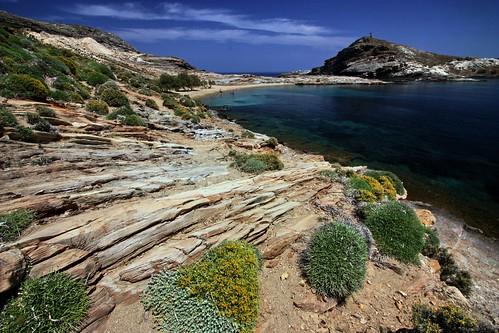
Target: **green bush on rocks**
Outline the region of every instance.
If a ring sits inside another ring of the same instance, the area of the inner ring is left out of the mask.
[[[463,295],[468,296],[471,294],[473,283],[471,276],[468,271],[462,270],[458,267],[453,257],[446,248],[440,248],[438,252],[435,257],[438,261],[441,267],[440,278],[443,281],[447,284],[456,287],[461,291]]]
[[[18,296],[11,300],[0,315],[0,320],[1,324],[0,333],[30,332],[40,332],[65,333],[74,331],[86,316],[90,303],[85,287],[83,283],[70,277],[63,273],[52,273],[43,277],[30,279],[23,282]]]
[[[159,106],[157,104],[155,100],[151,99],[148,99],[145,101],[145,105],[150,108],[157,110],[159,110]]]
[[[15,127],[18,123],[14,115],[2,105],[0,107],[0,127]]]
[[[0,95],[11,98],[24,98],[39,101],[44,101],[48,96],[49,90],[45,83],[29,75],[25,74],[10,74],[0,80]]]
[[[123,106],[109,114],[106,118],[112,120],[117,120],[121,123],[125,125],[132,126],[139,126],[146,127],[147,125],[145,120],[132,110],[130,106],[126,105],[127,106]]]
[[[322,294],[329,297],[345,298],[361,288],[362,288],[366,274],[368,254],[368,247],[364,238],[359,231],[346,224],[338,223],[329,223],[316,231],[312,237],[304,258],[304,271],[312,287]]]
[[[364,224],[370,229],[380,251],[385,254],[393,257],[403,262],[412,263],[419,263],[418,254],[422,251],[424,244],[424,227],[420,222],[413,209],[402,203],[395,201],[391,201],[380,204],[370,204],[363,208],[361,212],[364,218]]]
[[[380,178],[384,176],[389,178],[393,184],[395,188],[398,195],[402,195],[406,192],[405,191],[403,183],[397,175],[392,172],[388,171],[374,170],[369,170],[364,173],[364,175],[375,178],[380,182]]]
[[[487,330],[477,330],[478,326],[476,319],[459,307],[454,305],[445,305],[435,310],[431,309],[429,306],[421,304],[415,304],[413,307],[412,322],[416,333],[438,333],[442,332],[457,333],[482,332],[487,332]]]
[[[284,166],[283,164],[276,155],[265,153],[248,154],[244,153],[239,153],[232,151],[229,155],[235,161],[230,165],[243,172],[258,174],[268,171],[277,170],[281,170]]]
[[[109,88],[105,88],[100,94],[100,98],[108,104],[109,106],[114,107],[120,107],[129,105],[129,101],[127,97],[127,96],[117,89]]]
[[[0,215],[0,242],[5,242],[12,241],[19,237],[22,231],[31,224],[35,217],[35,214],[31,210],[25,209],[21,209],[10,213]]]
[[[87,111],[96,113],[100,115],[107,115],[109,112],[109,108],[106,102],[99,100],[94,99],[88,101],[85,107]]]
[[[36,110],[39,116],[44,117],[56,118],[56,114],[55,112],[52,108],[42,105],[37,105],[36,108]]]

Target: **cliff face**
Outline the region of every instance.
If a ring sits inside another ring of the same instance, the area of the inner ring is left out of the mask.
[[[477,58],[449,56],[418,50],[414,48],[370,37],[362,37],[341,51],[334,57],[325,61],[324,65],[313,69],[311,74],[345,75],[394,80],[434,80],[457,79],[467,77],[492,77],[499,76],[499,59],[491,58]]]

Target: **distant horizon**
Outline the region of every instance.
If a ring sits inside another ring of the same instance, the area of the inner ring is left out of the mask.
[[[83,0],[70,2],[59,0],[48,1],[18,0],[0,0],[0,9],[21,16],[50,22],[85,25],[116,34],[141,52],[162,56],[173,56],[181,58],[197,68],[208,71],[228,73],[253,73],[257,72],[278,73],[300,70],[307,70],[318,66],[360,37],[373,33],[374,37],[435,53],[458,56],[499,58],[499,43],[491,43],[499,34],[499,20],[494,16],[499,10],[499,1],[485,0],[479,3],[463,0],[420,1],[415,4],[389,0],[374,5],[366,0],[356,0],[346,3],[335,1],[319,1],[305,5],[278,0],[269,5],[259,1],[239,3],[223,0],[212,1],[208,4],[200,0],[177,2],[158,2],[150,0],[124,3],[113,0],[102,2]]]

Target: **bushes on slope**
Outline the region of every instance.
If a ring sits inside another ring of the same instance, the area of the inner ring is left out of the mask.
[[[56,117],[56,113],[55,112],[52,108],[45,106],[41,105],[37,105],[39,106],[36,106],[36,110],[39,116],[44,117],[49,117],[54,118]]]
[[[146,309],[152,310],[153,314],[164,332],[183,332],[188,331],[192,333],[217,332],[251,332],[255,327],[258,314],[259,293],[258,272],[260,265],[256,249],[247,243],[240,241],[226,241],[219,246],[208,251],[200,261],[184,267],[177,272],[164,272],[153,278],[150,284],[144,293],[143,300]]]
[[[457,287],[465,296],[469,296],[471,293],[473,284],[471,276],[468,271],[462,270],[458,267],[452,255],[444,248],[440,248],[435,258],[438,260],[441,267],[440,278],[444,282],[449,285]]]
[[[3,78],[0,82],[0,95],[11,98],[23,98],[40,101],[45,101],[49,93],[49,90],[45,83],[29,75],[25,74],[10,74]]]
[[[90,302],[83,283],[70,277],[63,273],[52,273],[40,278],[29,279],[23,282],[18,296],[10,301],[0,315],[0,320],[1,324],[0,333],[32,332],[40,332],[63,333],[74,331],[85,317],[89,307]]]
[[[106,118],[112,120],[117,120],[121,123],[130,126],[139,126],[146,127],[147,125],[144,119],[132,110],[130,106],[126,105],[121,107],[118,109],[110,113]]]
[[[362,287],[365,280],[368,255],[368,248],[365,240],[361,234],[355,229],[348,225],[340,223],[331,223],[324,226],[314,233],[305,256],[304,271],[312,287],[322,294],[330,297],[345,298]]]
[[[1,107],[0,105],[0,128],[7,127],[12,127],[16,126],[18,122],[17,121],[14,115],[2,105]]]
[[[418,263],[418,254],[422,251],[424,244],[424,228],[412,208],[395,200],[381,204],[370,204],[363,208],[362,214],[364,218],[364,222],[371,231],[379,249],[383,253],[393,257],[403,262]]]
[[[35,217],[35,214],[31,210],[25,209],[21,209],[7,214],[0,215],[0,242],[7,242],[15,240],[16,238],[20,236],[21,232],[31,224]]]
[[[234,162],[230,165],[236,168],[241,171],[249,173],[258,174],[262,173],[266,171],[277,170],[281,170],[284,166],[277,156],[272,154],[264,153],[248,154],[242,153],[232,152],[228,155],[233,158]]]
[[[111,88],[105,88],[100,94],[100,99],[101,99],[106,102],[109,106],[114,107],[120,107],[129,105],[129,101],[126,95],[117,89]]]

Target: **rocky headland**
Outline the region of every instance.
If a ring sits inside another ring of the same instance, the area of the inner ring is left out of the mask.
[[[313,69],[310,74],[331,75],[341,75],[354,76],[392,81],[435,80],[460,80],[474,78],[499,77],[499,59],[491,58],[456,57],[418,50],[414,48],[371,37],[362,37],[341,51],[334,57],[325,61],[324,65]]]
[[[237,75],[227,76],[200,71],[177,58],[162,58],[141,54],[113,35],[86,28],[45,24],[30,20],[21,22],[2,12],[1,27],[7,29],[109,66],[116,74],[111,88],[101,89],[104,83],[92,86],[86,77],[82,84],[91,93],[80,102],[59,100],[49,97],[42,101],[18,97],[2,98],[2,115],[13,114],[1,129],[0,216],[22,211],[31,213],[32,223],[13,238],[0,243],[0,292],[4,300],[16,294],[23,280],[43,277],[54,272],[62,272],[85,282],[90,301],[88,313],[77,332],[156,332],[153,317],[141,306],[140,297],[152,277],[162,271],[176,269],[196,261],[207,251],[228,240],[243,240],[257,247],[262,255],[259,295],[260,301],[256,332],[387,332],[411,327],[412,305],[422,302],[437,306],[450,303],[463,307],[491,325],[498,325],[497,309],[493,302],[498,296],[497,258],[493,257],[496,244],[481,246],[469,240],[473,237],[460,226],[449,227],[437,214],[436,225],[445,243],[470,272],[475,281],[470,298],[466,298],[459,289],[440,280],[441,267],[436,259],[418,254],[419,266],[380,255],[374,243],[370,245],[365,282],[362,289],[343,301],[321,296],[308,283],[302,273],[300,261],[313,233],[328,221],[347,220],[356,225],[363,225],[358,214],[359,202],[348,190],[347,175],[362,175],[367,168],[332,165],[319,156],[297,152],[262,134],[248,132],[235,123],[219,118],[215,112],[179,94],[160,94],[147,86],[162,73],[178,73],[187,70],[214,84],[184,93],[193,97],[253,85],[310,83],[379,84],[379,80],[330,76],[282,78],[269,78]],[[234,167],[234,154],[272,154],[282,162],[279,168],[256,174]],[[109,113],[88,107],[90,98],[102,98],[106,89],[120,92],[128,101],[121,106],[110,106]],[[416,212],[423,224],[430,226],[436,222],[432,213],[417,206]],[[50,90],[55,90],[55,78],[46,75],[44,80]],[[324,170],[339,177],[324,177]],[[140,81],[139,88],[130,77]]]

